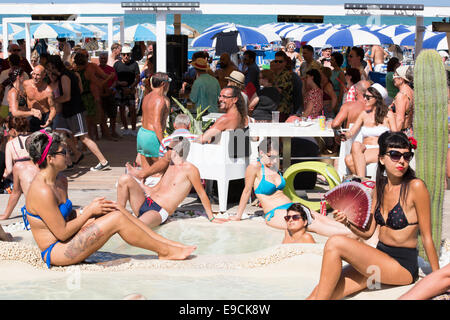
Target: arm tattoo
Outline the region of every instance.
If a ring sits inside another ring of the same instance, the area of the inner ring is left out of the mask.
[[[79,255],[85,251],[101,238],[103,235],[103,233],[95,223],[92,223],[87,226],[83,227],[72,239],[68,244],[64,254],[67,258],[72,259],[76,258]]]

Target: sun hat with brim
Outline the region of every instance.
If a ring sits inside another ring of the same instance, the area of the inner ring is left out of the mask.
[[[242,73],[238,71],[232,71],[228,77],[225,77],[225,79],[232,81],[241,85],[244,85],[245,83],[245,75]]]
[[[445,51],[443,50],[442,50],[438,51],[438,52],[442,58],[449,58],[449,54]]]
[[[132,52],[132,51],[131,47],[127,46],[123,46],[121,50],[122,55],[123,54],[127,54],[128,52],[128,54]]]
[[[195,69],[202,70],[207,70],[209,66],[207,60],[204,58],[197,58],[196,60],[191,63],[191,64]]]
[[[401,66],[396,69],[393,78],[397,78],[399,77],[403,79],[408,82],[410,82],[410,81],[406,76],[407,73],[409,69],[409,66],[403,65],[405,66]],[[398,75],[395,75],[396,74]]]

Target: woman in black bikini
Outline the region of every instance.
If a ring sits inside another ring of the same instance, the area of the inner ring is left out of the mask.
[[[393,285],[408,285],[418,280],[418,252],[416,248],[419,230],[421,235],[425,250],[433,271],[439,269],[438,257],[432,240],[430,210],[430,197],[424,182],[416,177],[414,172],[409,166],[409,161],[413,158],[412,148],[406,135],[400,132],[385,132],[379,138],[379,155],[375,189],[373,193],[372,212],[368,229],[363,231],[351,224],[343,213],[336,211],[335,216],[336,220],[344,224],[355,234],[365,239],[370,237],[379,225],[379,241],[376,249],[370,246],[347,237],[333,236],[327,242],[324,248],[321,273],[319,283],[307,299],[341,299],[349,295],[360,291],[372,285],[374,280],[378,283]],[[346,261],[349,264],[342,268],[342,261]]]

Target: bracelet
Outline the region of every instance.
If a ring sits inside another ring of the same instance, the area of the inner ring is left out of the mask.
[[[346,224],[345,224],[347,228],[350,228],[351,224],[349,221],[346,221]]]
[[[80,208],[79,213],[79,215],[82,215],[83,213],[83,208]]]
[[[215,219],[214,215],[211,219],[207,219],[211,222]]]

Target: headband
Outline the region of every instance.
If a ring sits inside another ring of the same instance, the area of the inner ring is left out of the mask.
[[[41,157],[37,163],[38,165],[42,164],[45,159],[47,155],[53,140],[51,136],[44,130],[40,130],[40,132],[45,134],[48,138],[49,141],[42,154]]]

